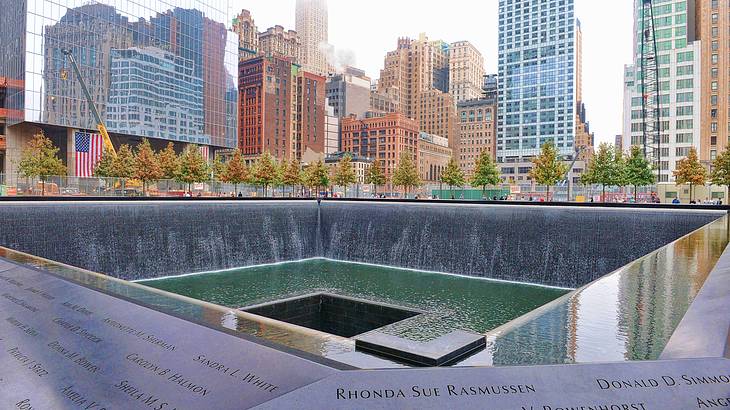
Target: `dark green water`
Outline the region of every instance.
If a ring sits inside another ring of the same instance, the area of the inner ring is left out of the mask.
[[[511,283],[498,282],[439,274],[320,260],[305,261],[152,281],[139,282],[148,286],[233,308],[238,308],[298,295],[322,291],[420,309],[429,313],[388,326],[384,331],[416,340],[425,340],[459,329],[483,333],[501,325],[565,294],[566,290]]]

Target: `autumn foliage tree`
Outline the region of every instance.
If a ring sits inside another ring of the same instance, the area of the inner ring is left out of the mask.
[[[292,187],[292,191],[296,187],[302,184],[302,172],[300,162],[293,158],[288,162],[286,163],[286,167],[284,170],[282,181],[285,186]]]
[[[251,177],[249,169],[244,160],[240,150],[236,150],[233,156],[226,165],[224,174],[226,178],[226,182],[234,185],[234,191],[237,191],[237,185],[249,182]]]
[[[392,177],[393,184],[398,187],[403,187],[406,195],[407,196],[411,189],[420,186],[422,183],[413,159],[412,153],[410,151],[406,151],[401,154],[400,160]]]
[[[335,184],[344,188],[345,192],[345,196],[347,196],[347,189],[349,185],[357,183],[357,177],[354,170],[352,160],[352,156],[349,154],[345,154],[340,160],[336,168],[334,175],[333,180]]]
[[[380,166],[378,161],[374,161],[367,170],[365,176],[365,183],[373,185],[374,189],[374,193],[377,197],[377,190],[378,186],[383,186],[386,182],[386,178]]]
[[[533,167],[529,175],[537,184],[546,186],[548,200],[550,200],[550,187],[556,185],[564,177],[568,170],[568,166],[560,160],[557,150],[553,142],[551,141],[546,143],[542,146],[540,155],[532,159]]]
[[[269,152],[265,152],[256,162],[253,167],[252,179],[255,184],[263,187],[263,191],[264,196],[268,196],[268,187],[273,185],[275,182],[277,174],[277,167],[275,161]]]
[[[502,182],[496,165],[492,159],[491,154],[485,149],[480,152],[475,164],[475,170],[470,182],[472,186],[477,187],[477,186],[482,187],[482,197],[486,197],[486,186],[495,186]]]
[[[192,184],[207,181],[209,177],[210,170],[197,145],[189,145],[179,158],[179,166],[175,178],[178,181],[188,185],[188,191],[192,191]]]
[[[137,151],[135,156],[133,177],[143,183],[143,192],[146,196],[149,182],[157,181],[162,178],[163,174],[158,158],[147,139],[143,139],[142,143],[137,147]]]
[[[707,171],[704,166],[700,163],[695,147],[691,148],[687,157],[677,162],[676,170],[674,171],[674,175],[677,185],[690,185],[690,201],[692,201],[694,196],[694,187],[697,185],[704,185],[707,179]]]
[[[713,162],[712,167],[712,172],[710,177],[713,184],[727,187],[730,193],[730,150],[726,150],[719,154]]]
[[[446,168],[444,170],[441,175],[441,182],[442,182],[448,185],[450,189],[451,199],[455,199],[454,194],[454,186],[462,186],[466,183],[464,175],[462,171],[459,167],[455,159],[452,157],[449,161]]]
[[[18,165],[21,174],[30,178],[39,178],[42,186],[42,195],[45,195],[45,184],[50,176],[55,176],[66,175],[67,170],[61,159],[57,156],[59,149],[53,145],[52,141],[39,131],[31,140],[21,154],[21,159]]]

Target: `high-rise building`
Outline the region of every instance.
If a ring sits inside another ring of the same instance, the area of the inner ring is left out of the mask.
[[[376,114],[372,113],[369,118],[359,119],[354,116],[343,118],[341,123],[342,137],[342,151],[348,152],[375,160],[373,166],[379,166],[388,180],[390,180],[403,154],[408,151],[412,156],[414,163],[418,164],[418,152],[419,130],[417,121],[409,118],[400,113]]]
[[[399,98],[400,94],[397,88],[390,88],[382,91],[371,90],[370,95],[370,108],[373,112],[384,113],[402,112],[402,110]]]
[[[305,70],[325,77],[328,73],[327,51],[329,47],[328,40],[328,9],[326,0],[296,0],[295,28],[301,38],[302,45],[301,56],[301,61],[302,65]]]
[[[701,57],[702,53],[700,41],[696,41],[695,32],[692,28],[696,21],[694,1],[674,0],[654,3],[653,7],[657,44],[657,61],[659,69],[659,102],[660,134],[661,142],[659,151],[660,171],[660,182],[674,182],[673,172],[676,168],[677,162],[686,157],[693,146],[700,152],[701,118],[701,80],[703,71]],[[626,66],[624,72],[624,101],[623,148],[627,149],[634,145],[644,147],[643,135],[644,125],[642,103],[644,96],[642,92],[641,61],[641,43],[644,36],[641,17],[643,6],[643,0],[634,0],[634,26],[633,31],[634,63]],[[705,152],[709,158],[709,149]]]
[[[295,117],[293,113],[295,106],[293,99],[296,87],[292,77],[292,64],[289,59],[278,56],[258,57],[241,62],[239,66],[239,99],[240,103],[239,116],[239,140],[238,145],[244,156],[251,160],[256,159],[266,151],[278,160],[290,160],[295,148],[292,124]]]
[[[456,145],[455,156],[462,171],[469,177],[473,175],[476,161],[484,150],[488,151],[493,161],[496,156],[496,114],[497,106],[496,98],[489,99],[478,99],[460,102],[457,107],[459,122],[459,137]]]
[[[237,17],[233,19],[231,30],[239,35],[239,58],[241,61],[257,56],[259,49],[259,36],[258,29],[252,16],[249,10],[244,9]]]
[[[574,15],[574,0],[553,1],[533,0],[499,0],[499,77],[500,85],[498,107],[497,157],[499,162],[514,162],[523,161],[538,154],[542,145],[552,140],[564,159],[572,158],[576,150],[575,146],[576,118],[579,88],[578,68],[580,55],[576,46],[576,36],[581,27]]]
[[[351,67],[346,67],[343,73],[333,74],[328,78],[326,87],[329,104],[334,110],[334,115],[340,118],[353,114],[360,118],[364,117],[365,113],[370,110],[370,90],[371,82],[370,78],[366,76],[364,71]]]
[[[449,82],[449,72],[448,45],[442,41],[429,41],[425,34],[421,34],[417,40],[406,38],[399,38],[396,50],[387,53],[378,83],[378,91],[383,93],[390,89],[397,93],[404,114],[410,118],[418,118],[420,108],[422,104],[421,94],[430,90],[438,90],[447,94]]]
[[[453,156],[453,152],[449,145],[448,139],[437,135],[420,132],[418,144],[418,164],[419,174],[422,181],[433,183],[440,181],[442,173],[446,168],[449,162]]]
[[[296,115],[295,126],[295,154],[297,159],[306,163],[310,163],[319,159],[323,159],[326,152],[326,94],[325,87],[326,77],[300,70],[295,70],[296,92],[296,102],[295,111]]]
[[[334,114],[334,108],[326,101],[325,130],[325,148],[324,153],[328,156],[340,151],[339,130],[340,120],[341,119]]]
[[[456,103],[468,100],[477,99],[481,97],[483,90],[485,72],[484,63],[484,58],[474,45],[467,41],[453,42],[449,47],[449,91]]]
[[[38,131],[43,131],[59,148],[72,176],[74,172],[76,131],[96,131],[97,125],[81,89],[80,81],[62,50],[70,51],[78,63],[82,78],[88,86],[92,100],[111,134],[113,144],[136,144],[145,136],[158,149],[168,141],[181,142],[180,146],[192,142],[210,146],[210,153],[219,148],[228,149],[237,146],[237,125],[229,115],[237,110],[238,56],[239,39],[237,35],[226,30],[228,1],[197,0],[194,8],[183,0],[149,1],[145,9],[132,2],[114,2],[115,6],[94,2],[82,5],[74,0],[30,1],[0,0],[0,6],[3,10],[0,27],[1,56],[0,61],[0,77],[6,77],[13,86],[5,97],[5,108],[19,114],[8,118],[6,132],[7,156],[2,173],[17,175],[16,165],[24,144]]]
[[[278,56],[290,58],[293,63],[299,63],[301,54],[301,42],[299,36],[296,31],[290,30],[286,30],[281,26],[278,25],[273,27],[268,28],[265,32],[259,33],[259,55],[267,56]]]
[[[687,1],[696,5],[696,28],[697,38],[700,42],[701,75],[694,80],[701,84],[700,89],[701,100],[700,105],[694,108],[702,110],[699,117],[700,123],[700,159],[704,161],[711,161],[728,148],[730,132],[730,5],[727,1]],[[674,3],[675,11],[680,7],[679,3]]]
[[[261,56],[239,63],[240,74],[239,147],[248,161],[253,161],[266,151],[279,161],[294,159],[306,162],[323,158],[326,151],[326,127],[325,78],[305,71],[288,58],[280,56]]]
[[[449,93],[445,93],[435,89],[431,89],[420,93],[420,100],[421,104],[417,111],[420,128],[420,130],[429,134],[437,135],[447,139],[451,148],[455,150],[458,142],[459,129],[455,102]]]

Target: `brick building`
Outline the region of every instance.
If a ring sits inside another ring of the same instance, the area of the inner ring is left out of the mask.
[[[380,166],[387,178],[391,178],[403,153],[407,151],[411,152],[415,164],[418,164],[418,148],[419,130],[417,121],[409,118],[400,113],[388,113],[362,119],[352,116],[344,118],[341,123],[342,135],[342,151],[350,152],[363,157],[373,158],[376,166]]]

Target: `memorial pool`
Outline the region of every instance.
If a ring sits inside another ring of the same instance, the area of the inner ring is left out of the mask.
[[[385,327],[381,331],[419,341],[428,340],[457,329],[485,333],[567,293],[567,289],[442,274],[316,259],[298,262],[252,267],[234,270],[139,282],[144,285],[231,308],[239,308],[317,292],[324,292],[424,311],[425,313]]]

